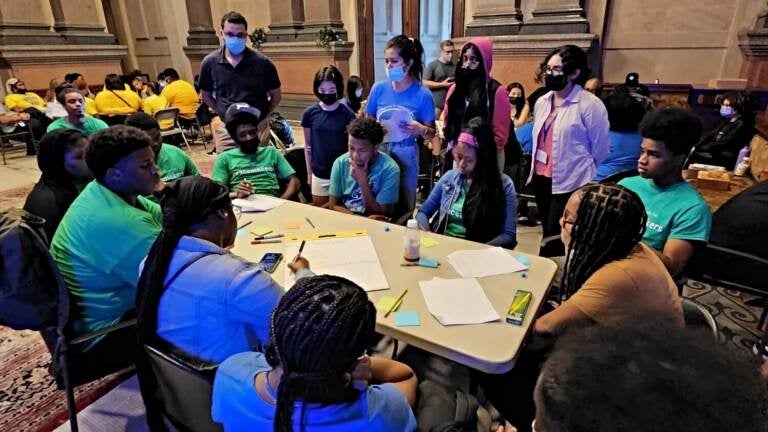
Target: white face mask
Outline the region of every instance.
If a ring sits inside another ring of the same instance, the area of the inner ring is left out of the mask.
[[[355,95],[357,98],[361,98],[362,96],[363,91],[362,88],[357,88],[355,91]]]

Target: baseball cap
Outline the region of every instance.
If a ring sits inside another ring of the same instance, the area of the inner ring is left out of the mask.
[[[630,86],[637,86],[639,83],[639,74],[635,72],[630,72],[632,73],[627,74],[625,81],[625,85]]]
[[[259,120],[261,116],[260,110],[246,103],[242,102],[238,102],[230,105],[227,109],[225,116],[225,123],[229,123],[239,117],[246,115],[254,117],[255,121]]]

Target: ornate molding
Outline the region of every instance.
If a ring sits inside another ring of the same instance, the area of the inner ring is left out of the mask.
[[[0,47],[0,58],[5,63],[13,65],[35,64],[33,65],[71,63],[75,62],[96,63],[110,60],[119,61],[128,54],[128,46],[120,45],[6,45]]]
[[[492,36],[494,57],[537,57],[545,55],[554,48],[568,44],[572,44],[578,46],[587,52],[593,47],[593,43],[597,40],[597,35],[586,33],[577,33],[569,34],[565,33],[563,34],[521,35],[499,36]],[[468,37],[453,39],[455,43],[460,45],[469,40]]]
[[[347,41],[339,42],[333,42],[329,49],[318,47],[314,41],[310,42],[271,42],[269,41],[262,44],[260,51],[271,59],[321,58],[325,58],[332,57],[338,59],[347,59],[351,56],[354,45],[354,42]]]

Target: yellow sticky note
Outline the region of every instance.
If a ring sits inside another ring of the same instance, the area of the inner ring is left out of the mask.
[[[428,248],[433,247],[439,244],[440,243],[436,240],[432,238],[428,237],[422,237],[420,241],[422,247]]]
[[[376,309],[382,312],[388,312],[393,306],[397,300],[397,298],[388,296],[383,296],[376,305]],[[394,309],[397,309],[402,302],[401,299],[397,304]]]
[[[263,236],[273,231],[272,228],[264,226],[256,226],[250,230],[251,233],[257,236]]]
[[[301,227],[301,222],[297,221],[288,221],[284,223],[284,228],[287,229],[297,229]]]

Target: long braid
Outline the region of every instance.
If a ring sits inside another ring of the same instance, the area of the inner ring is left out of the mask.
[[[139,373],[141,391],[147,410],[147,421],[152,431],[166,430],[161,418],[156,415],[160,409],[155,394],[157,384],[143,351],[143,345],[157,342],[158,311],[160,300],[165,290],[165,279],[176,248],[181,237],[189,233],[191,225],[202,221],[212,212],[230,205],[227,188],[204,177],[195,176],[181,178],[173,182],[168,183],[161,193],[160,198],[163,215],[163,228],[150,249],[138,283],[136,300],[137,308],[138,343],[140,352],[137,358],[137,369]]]
[[[301,279],[287,292],[271,315],[270,326],[270,342],[266,352],[268,362],[274,367],[281,366],[283,373],[278,387],[274,425],[275,432],[292,432],[295,401],[302,401],[302,410],[299,422],[303,431],[306,403],[332,404],[353,402],[359,398],[359,391],[353,389],[344,375],[354,369],[357,360],[373,337],[376,311],[363,289],[347,279],[327,275]]]
[[[580,203],[571,232],[571,239],[566,258],[563,285],[561,292],[561,302],[573,295],[594,272],[609,262],[626,257],[641,239],[644,233],[647,217],[642,201],[635,193],[621,186],[600,184],[587,186],[574,193],[581,195]]]

